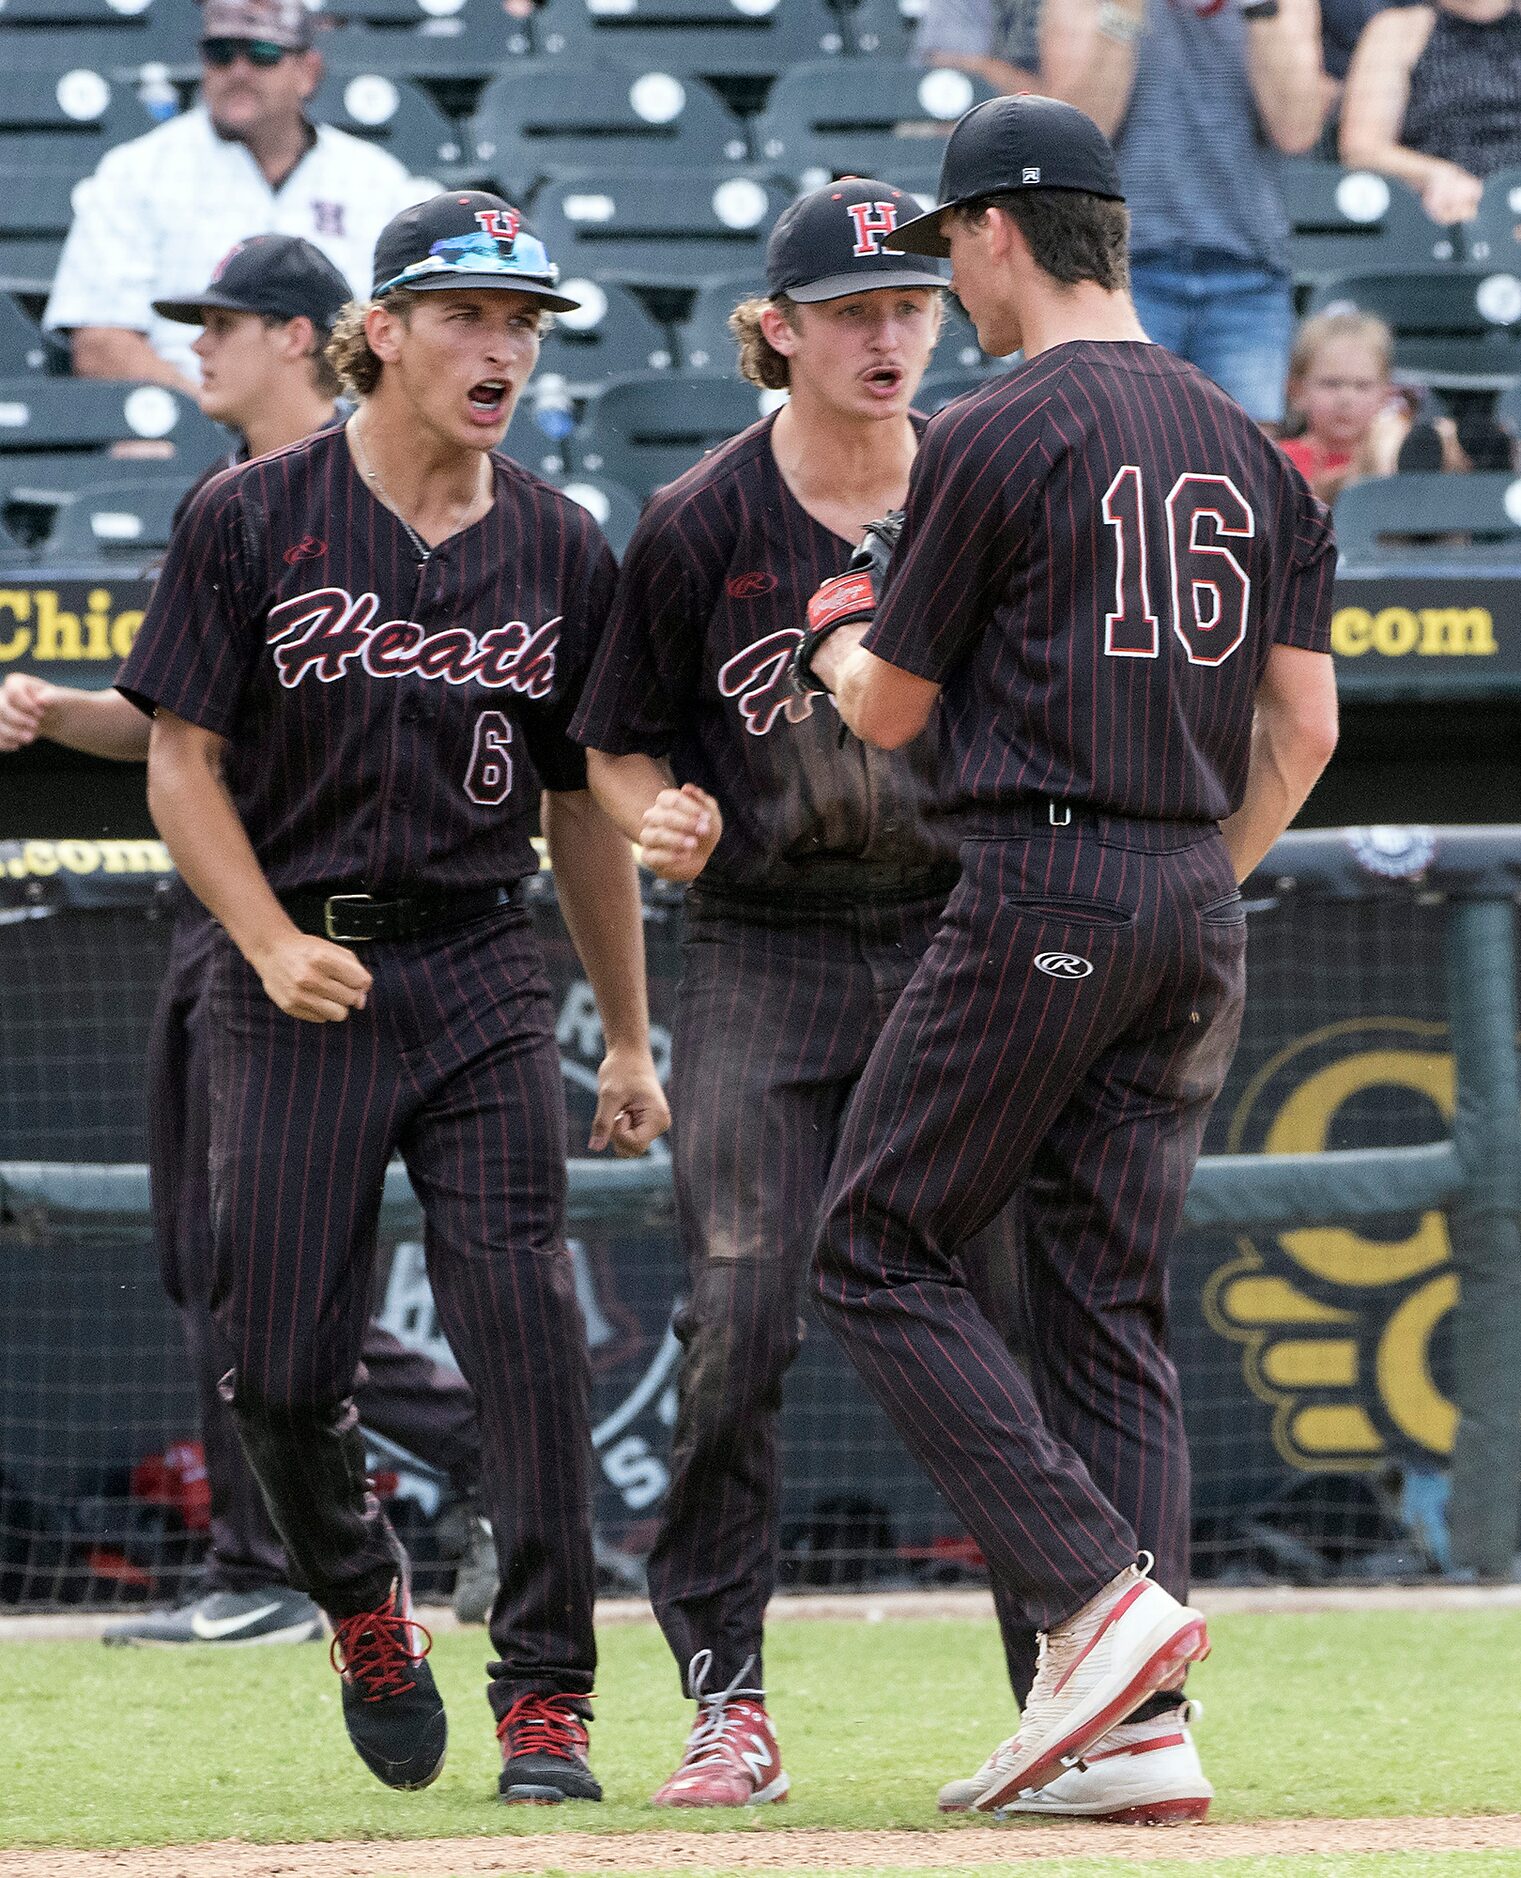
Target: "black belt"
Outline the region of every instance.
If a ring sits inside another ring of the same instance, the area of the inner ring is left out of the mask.
[[[471,889],[376,893],[352,889],[302,888],[276,896],[299,930],[346,944],[409,939],[466,922],[500,908],[524,905],[523,885],[520,880],[506,885]]]
[[[997,840],[1019,833],[1042,832],[1050,833],[1081,832],[1112,840],[1121,845],[1147,845],[1151,842],[1186,845],[1218,832],[1218,823],[1208,819],[1170,819],[1134,816],[1099,809],[1084,802],[1034,797],[988,807],[972,817],[965,831],[967,838]]]

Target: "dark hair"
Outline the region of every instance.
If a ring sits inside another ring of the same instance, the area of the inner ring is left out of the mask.
[[[1057,281],[1068,286],[1091,281],[1112,292],[1129,288],[1129,216],[1125,203],[1079,191],[1031,189],[990,194],[963,206],[957,213],[968,222],[981,222],[987,208],[996,207],[1012,219],[1025,238],[1037,267]]]
[[[342,389],[341,381],[327,354],[331,334],[313,321],[315,338],[312,350],[307,354],[314,388],[320,396],[336,400]],[[266,328],[271,329],[288,325],[291,321],[283,315],[262,315]]]

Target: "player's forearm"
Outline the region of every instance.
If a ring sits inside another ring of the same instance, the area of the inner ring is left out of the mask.
[[[1297,816],[1334,751],[1336,736],[1334,709],[1329,717],[1313,700],[1302,703],[1260,702],[1254,722],[1248,777],[1242,806],[1220,825],[1238,880],[1245,880]]]
[[[594,750],[587,750],[587,767],[589,788],[598,805],[628,840],[638,844],[645,818],[661,791],[675,786],[669,764],[642,753],[613,755]]]
[[[947,67],[964,71],[981,78],[997,91],[1010,95],[1039,90],[1039,79],[1034,72],[992,55],[940,51],[929,49],[919,55],[919,63],[929,66]]]
[[[544,792],[541,814],[560,910],[595,996],[608,1050],[649,1051],[649,1026],[641,904],[637,873],[629,840],[589,792]]]
[[[93,691],[59,686],[49,688],[42,701],[40,734],[52,741],[81,752],[116,761],[146,761],[150,748],[150,720],[117,690]]]
[[[277,942],[294,934],[295,926],[270,888],[222,775],[219,750],[201,732],[162,711],[153,721],[148,762],[148,804],[153,819],[185,883],[221,924],[244,957],[256,964]]]
[[[1280,0],[1278,14],[1249,22],[1246,30],[1248,77],[1264,129],[1276,150],[1285,154],[1303,154],[1313,146],[1323,127],[1327,100],[1323,78],[1318,0]]]
[[[71,358],[75,375],[84,377],[163,384],[193,397],[197,387],[185,374],[154,351],[145,334],[134,329],[110,327],[80,327],[71,334]]]

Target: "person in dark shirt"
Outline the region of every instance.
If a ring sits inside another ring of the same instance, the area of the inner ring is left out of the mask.
[[[1102,1755],[1177,1691],[1209,1643],[1202,1616],[1188,1607],[1188,1459],[1175,1370],[1166,1350],[1167,1258],[1208,1113],[1235,1050],[1244,993],[1245,922],[1238,887],[1304,802],[1336,739],[1329,641],[1334,545],[1325,508],[1245,413],[1197,370],[1146,341],[1126,289],[1127,216],[1110,147],[1090,118],[1058,101],[1025,96],[982,104],[959,122],[946,151],[937,207],[893,233],[893,249],[951,256],[954,284],[987,352],[1024,361],[932,419],[911,477],[904,527],[874,620],[842,628],[815,649],[812,669],[854,731],[877,748],[906,744],[939,711],[952,799],[964,817],[962,871],[937,934],[877,1040],[845,1115],[820,1219],[815,1292],[824,1318],[1041,1638],[1040,1667],[1012,1737],[951,1797],[981,1812],[1022,1806],[1108,1736]],[[1027,1381],[964,1283],[956,1253],[1011,1198],[1019,1205],[1032,1370]]]
[[[440,195],[392,219],[376,246],[373,298],[341,319],[332,354],[360,403],[349,423],[220,475],[199,493],[177,532],[119,686],[153,717],[149,805],[182,875],[219,923],[207,980],[215,1315],[235,1357],[223,1387],[296,1575],[333,1622],[346,1728],[365,1765],[394,1788],[427,1786],[444,1763],[446,1720],[410,1604],[405,1557],[366,1480],[351,1392],[373,1280],[374,1224],[390,1156],[399,1151],[424,1209],[430,1275],[442,1327],[476,1396],[482,1429],[482,1494],[499,1558],[489,1690],[503,1755],[499,1797],[511,1802],[601,1798],[585,1756],[594,1666],[587,1353],[564,1230],[564,1108],[550,994],[524,899],[540,790],[561,907],[592,982],[608,1042],[591,1145],[639,1153],[669,1120],[648,1047],[639,896],[629,845],[586,793],[584,756],[565,731],[613,589],[613,558],[586,512],[495,451],[537,358],[543,313],[570,307],[542,245],[498,196]]]
[[[194,1381],[211,1506],[208,1550],[194,1594],[175,1609],[134,1614],[105,1629],[107,1643],[148,1645],[306,1641],[322,1635],[322,1616],[310,1596],[288,1584],[285,1556],[217,1385],[231,1362],[212,1321],[205,1039],[206,966],[216,927],[199,903],[178,888],[176,917],[149,1040],[148,1145],[153,1231],[163,1285],[180,1313]],[[160,315],[202,327],[193,347],[203,364],[200,405],[241,439],[229,459],[209,470],[203,482],[232,463],[287,445],[337,421],[338,382],[322,352],[349,294],[346,281],[322,252],[300,238],[267,234],[236,245],[195,300],[159,304]],[[471,1542],[461,1577],[465,1596],[490,1575],[481,1528],[472,1513],[479,1469],[479,1435],[471,1393],[456,1371],[427,1361],[372,1320],[366,1328],[356,1398],[363,1423],[449,1475],[463,1504]],[[0,753],[21,748],[40,737],[111,760],[146,761],[150,722],[119,690],[86,691],[15,672],[0,687]]]

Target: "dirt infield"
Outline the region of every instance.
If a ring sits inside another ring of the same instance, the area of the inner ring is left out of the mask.
[[[1225,1824],[1170,1831],[1054,1824],[917,1832],[756,1831],[699,1833],[661,1832],[608,1835],[575,1832],[467,1839],[269,1846],[227,1842],[161,1850],[0,1852],[2,1878],[399,1878],[484,1878],[488,1874],[582,1871],[614,1872],[906,1868],[1007,1864],[1082,1857],[1193,1861],[1212,1864],[1250,1856],[1401,1851],[1521,1850],[1521,1814],[1480,1818],[1317,1819]]]

